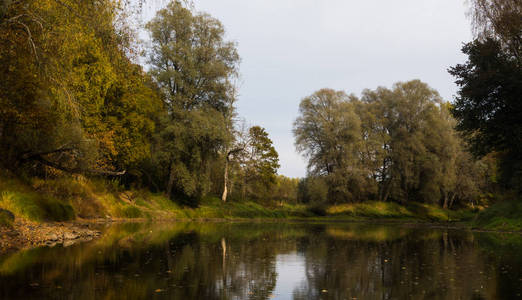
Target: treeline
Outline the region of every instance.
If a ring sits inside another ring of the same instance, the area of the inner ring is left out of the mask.
[[[339,203],[346,202],[358,202],[367,200],[392,201],[403,203],[410,201],[420,201],[450,207],[457,202],[475,205],[488,185],[488,175],[495,170],[487,159],[476,161],[465,149],[465,144],[454,129],[455,123],[449,111],[450,104],[443,102],[438,93],[418,80],[395,84],[392,89],[382,88],[364,91],[361,98],[338,91],[323,89],[302,100],[299,109],[300,114],[294,124],[297,149],[304,153],[309,160],[309,177],[300,183],[300,197],[303,201]]]
[[[466,63],[450,68],[449,72],[455,77],[459,90],[454,103],[444,102],[436,91],[419,81],[397,83],[390,89],[365,90],[360,98],[338,91],[323,89],[302,100],[294,127],[297,148],[308,160],[308,176],[300,182],[298,199],[303,202],[322,203],[356,202],[370,199],[403,203],[414,201],[439,204],[443,207],[451,207],[455,204],[466,205],[489,204],[493,201],[522,199],[522,68],[521,64],[522,42],[522,3],[515,0],[472,0],[470,4],[470,11],[476,36],[475,40],[465,45],[462,50],[468,57]]]
[[[259,126],[247,127],[237,121],[235,81],[238,75],[240,59],[235,44],[224,39],[225,30],[220,22],[207,14],[195,12],[179,1],[172,1],[145,26],[151,36],[151,47],[145,52],[150,69],[147,73],[137,62],[141,53],[128,2],[108,0],[30,0],[26,1],[4,1],[0,14],[0,165],[20,176],[56,177],[78,174],[116,178],[128,187],[147,188],[190,205],[197,205],[200,199],[208,195],[239,199],[276,198],[273,189],[288,179],[277,176],[278,156],[266,131]]]

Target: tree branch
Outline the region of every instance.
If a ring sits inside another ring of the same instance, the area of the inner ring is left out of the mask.
[[[86,173],[96,175],[101,175],[120,176],[124,175],[126,172],[125,170],[121,171],[111,171],[99,170],[89,169],[73,168],[69,168],[50,161],[38,155],[33,158],[35,160],[43,164],[51,167],[68,173],[79,174],[84,174]]]
[[[76,148],[71,147],[65,148],[61,147],[59,148],[54,150],[46,151],[35,153],[27,153],[22,155],[21,158],[23,160],[28,160],[38,156],[51,154],[65,152],[76,150]]]
[[[244,150],[244,148],[236,148],[232,150],[227,153],[226,158],[228,162],[230,160],[230,156],[231,156]]]

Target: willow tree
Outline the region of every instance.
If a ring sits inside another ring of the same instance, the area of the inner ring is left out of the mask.
[[[324,176],[329,184],[329,199],[334,202],[351,198],[357,198],[358,190],[363,188],[364,174],[360,167],[358,155],[361,143],[361,123],[360,118],[356,115],[354,105],[351,101],[355,98],[343,92],[329,89],[322,89],[301,101],[299,108],[300,115],[294,123],[293,131],[296,138],[295,144],[298,151],[304,154],[309,159],[308,170],[312,176]]]
[[[170,197],[174,191],[178,194],[192,198],[197,198],[205,194],[209,188],[209,161],[217,156],[218,152],[232,141],[230,118],[234,111],[235,91],[233,83],[238,71],[239,57],[234,43],[223,40],[225,32],[221,23],[207,14],[193,12],[178,1],[168,3],[166,8],[159,11],[155,17],[146,27],[150,33],[152,42],[149,62],[151,66],[151,73],[165,95],[165,103],[168,113],[161,132],[161,147],[163,164],[168,168],[167,175],[166,193]]]
[[[296,148],[309,159],[309,175],[315,178],[309,181],[316,183],[324,180],[328,187],[328,197],[330,201],[363,201],[367,199],[392,200],[403,202],[416,200],[447,205],[455,191],[457,179],[455,167],[459,149],[459,139],[453,128],[455,123],[438,93],[423,82],[413,81],[395,84],[392,89],[380,88],[373,90],[365,90],[361,99],[331,90],[321,90],[302,100],[299,109],[300,114],[294,124],[294,134],[296,138]]]
[[[471,0],[469,3],[473,29],[477,40],[483,41],[489,38],[498,40],[504,49],[517,58],[519,64],[521,63],[522,55],[522,35],[521,31],[522,25],[522,2],[518,0]]]

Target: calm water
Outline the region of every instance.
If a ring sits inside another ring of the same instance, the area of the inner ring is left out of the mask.
[[[440,229],[412,228],[395,225],[331,224],[316,224],[177,223],[173,224],[127,224],[108,227],[101,239],[80,245],[46,247],[0,256],[0,298],[13,299],[274,299],[520,299],[522,291],[522,236],[514,234],[492,234]]]

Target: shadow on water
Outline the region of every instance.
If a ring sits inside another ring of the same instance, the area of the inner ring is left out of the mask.
[[[170,224],[122,224],[110,226],[99,240],[79,245],[38,248],[0,256],[0,298],[5,299],[164,299],[446,299],[518,299],[522,290],[522,239],[520,235],[507,235],[450,230],[403,227],[396,225],[257,223],[174,223]]]

